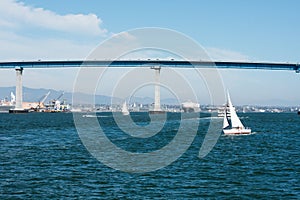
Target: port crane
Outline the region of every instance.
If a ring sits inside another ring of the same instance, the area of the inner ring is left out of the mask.
[[[43,96],[39,101],[38,106],[37,104],[36,108],[33,109],[38,110],[42,107],[43,107],[43,105],[45,101],[48,97],[50,95],[50,91],[48,91],[48,93]]]
[[[62,92],[57,98],[56,100],[59,100],[64,94],[64,92]]]
[[[39,105],[43,104],[50,94],[50,90],[47,94],[45,94],[39,102]]]

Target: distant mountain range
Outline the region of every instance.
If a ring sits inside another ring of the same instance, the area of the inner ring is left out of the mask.
[[[50,94],[45,102],[49,102],[51,100],[56,99],[63,93],[65,94],[59,100],[65,100],[69,103],[72,103],[72,98],[73,94],[70,92],[66,92],[50,89],[46,89],[42,88],[38,89],[33,88],[23,87],[23,101],[28,102],[39,102],[50,90]],[[250,105],[255,105],[276,106],[296,106],[300,104],[299,100],[291,99],[270,99],[266,100],[259,100],[253,101]],[[118,104],[122,104],[124,100],[116,97],[112,97],[103,95],[95,95],[95,104],[111,104],[112,99]],[[15,95],[15,87],[0,87],[0,100],[4,98],[10,99],[10,92],[13,92]],[[134,103],[150,104],[154,102],[154,98],[148,97],[133,97],[130,99],[130,103],[136,102]],[[79,104],[86,104],[94,96],[86,94],[79,94],[79,99],[82,100]],[[176,105],[180,104],[176,99],[172,98],[167,98],[165,99],[161,99],[161,104]],[[240,104],[243,105],[245,104]]]
[[[38,89],[33,88],[23,87],[23,101],[26,102],[37,102],[41,101],[46,94],[50,91],[50,95],[48,97],[45,102],[47,102],[51,100],[56,99],[62,94],[64,95],[59,99],[61,100],[65,100],[69,103],[72,103],[72,98],[73,94],[71,92],[67,92],[50,89],[46,89],[42,88]],[[96,95],[95,98],[95,103],[98,104],[110,104],[113,98],[113,102],[115,102],[119,104],[123,103],[124,100],[116,97],[112,97],[103,95]],[[10,101],[10,94],[12,91],[15,95],[15,87],[0,87],[0,99],[2,99],[6,98]],[[130,101],[132,104],[133,102],[145,104],[150,104],[154,102],[154,99],[149,97],[132,97]],[[86,104],[94,96],[87,94],[78,94],[79,99],[81,100],[80,104]],[[177,100],[175,99],[170,98],[166,99],[162,99],[161,102],[163,104],[168,104],[170,105],[175,104],[179,104]]]

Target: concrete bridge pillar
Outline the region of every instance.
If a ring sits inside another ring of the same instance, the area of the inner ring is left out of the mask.
[[[155,70],[155,94],[154,109],[154,113],[157,113],[162,112],[160,102],[160,73],[161,67],[159,66],[155,66],[150,68]]]
[[[22,82],[22,78],[23,68],[21,67],[17,67],[15,68],[16,72],[16,101],[15,108],[9,111],[11,113],[27,112],[26,111],[22,105],[23,101],[22,96],[22,86],[23,88]]]
[[[15,67],[16,73],[16,102],[15,109],[18,110],[23,110],[22,103],[23,101],[22,96],[22,78],[23,68],[21,67],[17,67],[16,69]]]

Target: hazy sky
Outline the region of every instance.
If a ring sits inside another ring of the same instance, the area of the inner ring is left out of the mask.
[[[0,0],[0,61],[45,60],[55,60],[84,59],[100,43],[117,33],[137,28],[150,27],[160,27],[174,30],[186,35],[204,47],[213,60],[233,60],[284,62],[300,62],[300,37],[299,14],[300,2],[296,0],[279,1],[271,0],[262,1],[216,0],[207,1],[195,0],[182,1],[172,0],[161,1],[155,0],[150,1],[132,0],[128,1],[74,0],[70,1],[64,0],[41,1],[37,0]],[[300,95],[298,87],[300,83],[300,74],[290,71],[230,70],[220,70],[225,87],[230,90],[232,99],[234,104],[293,105],[300,105]],[[63,70],[24,70],[24,86],[36,88],[52,88],[62,90],[71,91],[77,71],[73,69]],[[0,70],[0,87],[15,85],[15,72],[11,70]],[[110,92],[108,88],[99,92],[106,93]],[[0,94],[0,98],[8,95]]]

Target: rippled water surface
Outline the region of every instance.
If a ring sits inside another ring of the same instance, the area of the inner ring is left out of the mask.
[[[137,174],[117,171],[104,165],[92,157],[80,140],[75,128],[72,113],[30,113],[28,114],[0,114],[0,199],[87,199],[92,198],[115,199],[154,199],[186,199],[191,198],[216,199],[220,198],[251,199],[255,198],[294,199],[300,199],[300,117],[293,113],[287,114],[249,113],[240,115],[243,122],[253,130],[254,134],[245,136],[221,136],[212,151],[203,160],[197,157],[209,123],[207,118],[190,117],[190,123],[196,123],[196,120],[200,120],[199,130],[191,146],[183,156],[169,166],[153,172]],[[158,134],[150,138],[133,138],[119,130],[110,113],[100,113],[97,118],[111,141],[123,149],[134,152],[149,152],[160,148],[168,144],[175,136],[180,123],[178,114],[169,115],[168,120],[162,131]],[[132,117],[139,126],[146,126],[149,122],[149,116],[143,112]]]

